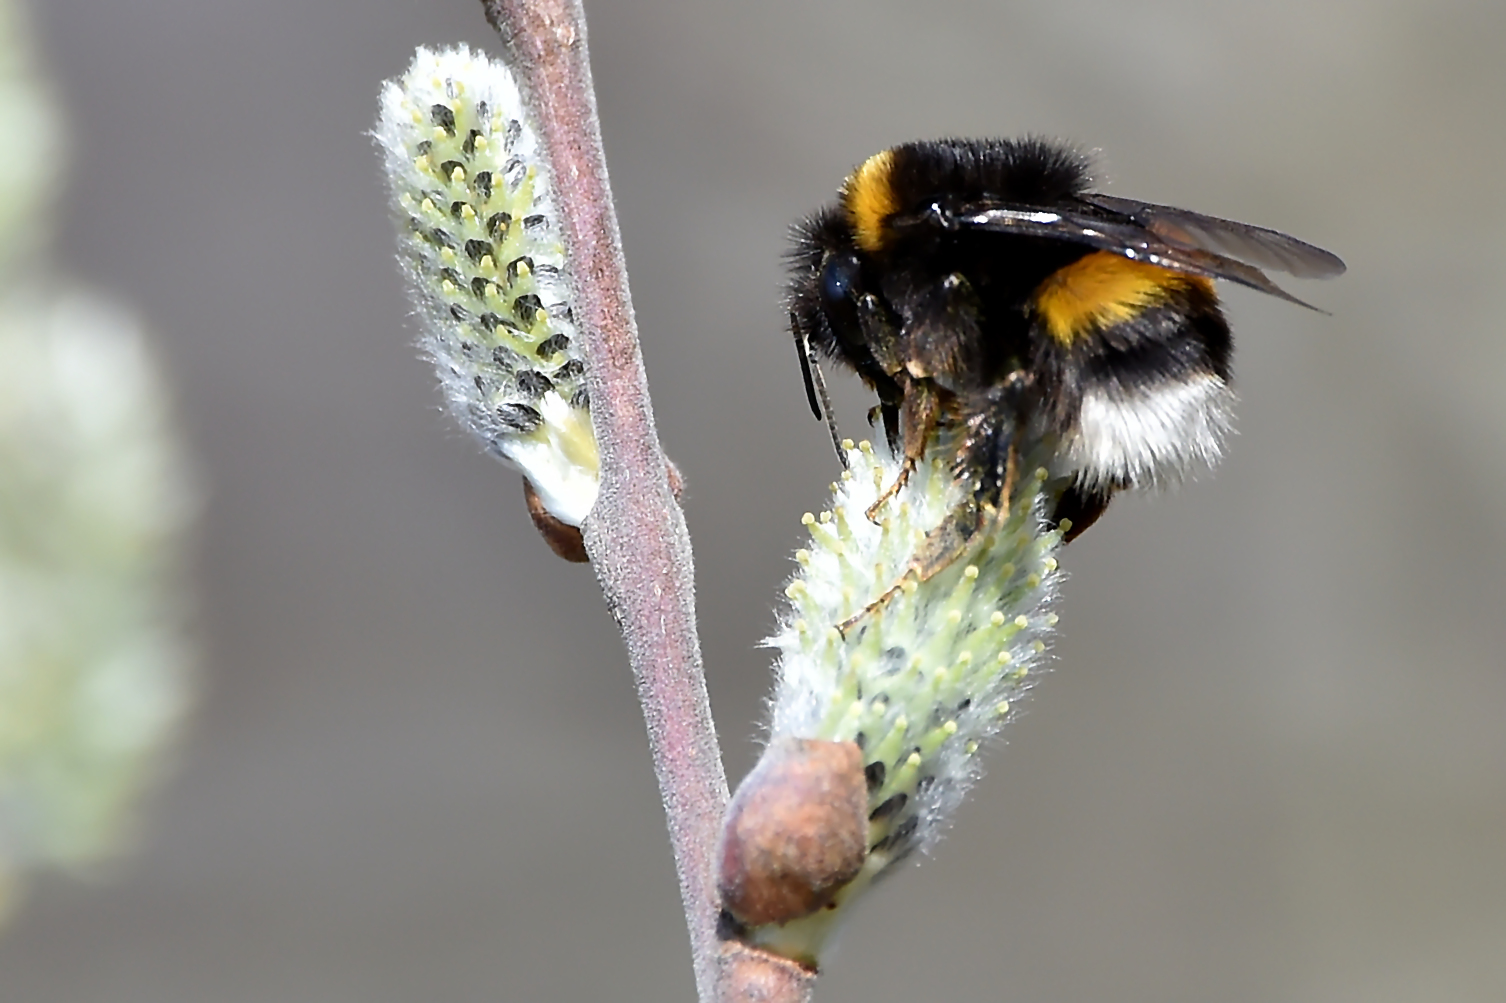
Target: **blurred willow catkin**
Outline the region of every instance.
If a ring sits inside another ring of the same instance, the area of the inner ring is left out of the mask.
[[[28,40],[17,8],[0,1],[0,170],[0,916],[15,906],[23,872],[48,865],[77,870],[117,854],[134,824],[137,798],[153,782],[189,701],[192,648],[187,635],[182,552],[198,499],[169,403],[170,397],[140,326],[127,311],[54,277],[47,257],[49,209],[62,175],[60,119],[30,70]]]

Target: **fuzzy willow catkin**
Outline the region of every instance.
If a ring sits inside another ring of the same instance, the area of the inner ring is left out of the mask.
[[[398,227],[399,256],[420,326],[423,351],[432,359],[450,413],[489,450],[523,471],[546,511],[565,524],[579,526],[594,503],[598,488],[598,459],[584,379],[585,365],[576,344],[564,257],[548,167],[514,79],[504,64],[462,46],[443,50],[419,48],[407,73],[384,86],[375,136],[383,151],[393,213]]]
[[[746,939],[813,965],[831,929],[862,890],[914,851],[932,845],[980,771],[981,751],[1012,715],[1016,703],[1041,668],[1056,615],[1048,610],[1061,580],[1055,555],[1065,529],[1046,529],[1044,516],[1066,482],[1047,472],[1053,456],[1041,445],[1027,451],[1009,512],[967,542],[953,560],[923,582],[912,570],[932,533],[953,515],[967,488],[951,472],[949,445],[938,441],[902,490],[880,510],[877,524],[864,513],[898,474],[899,462],[881,449],[846,443],[849,468],[834,486],[830,509],[803,517],[811,540],[795,554],[798,569],[786,588],[778,633],[768,643],[779,651],[768,754],[787,762],[791,741],[849,744],[857,749],[866,795],[866,851],[857,873],[809,914],[745,926]],[[756,859],[756,849],[739,845],[723,861]],[[821,791],[843,789],[834,777]]]

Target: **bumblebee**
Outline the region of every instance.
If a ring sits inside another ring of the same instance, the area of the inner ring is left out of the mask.
[[[952,543],[937,546],[915,571],[927,579],[1008,504],[1015,477],[1017,440],[1026,427],[1054,437],[1069,484],[1051,519],[1069,519],[1069,541],[1096,521],[1117,491],[1171,481],[1218,458],[1231,421],[1230,334],[1213,281],[1229,280],[1307,307],[1268,279],[1262,268],[1310,279],[1340,275],[1346,267],[1335,255],[1279,232],[1183,210],[1091,192],[1088,159],[1066,145],[1029,137],[1023,140],[943,140],[903,144],[871,156],[846,179],[837,201],[796,226],[787,301],[810,406],[838,440],[817,353],[853,369],[878,396],[876,411],[892,449],[903,458],[899,476],[869,511],[870,518],[901,488],[939,427],[960,429],[953,470],[973,495],[942,529]]]

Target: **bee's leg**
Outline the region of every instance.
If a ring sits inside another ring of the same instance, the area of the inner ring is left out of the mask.
[[[855,309],[863,344],[871,360],[859,367],[860,372],[877,392],[880,400],[876,413],[882,420],[886,441],[892,453],[900,450],[901,410],[908,392],[903,382],[907,377],[904,365],[903,336],[895,322],[877,296],[868,292],[857,299]],[[875,411],[870,411],[870,424],[874,423]]]
[[[903,445],[901,465],[895,480],[866,511],[866,516],[876,523],[878,511],[904,487],[924,453],[929,440],[935,432],[940,416],[940,398],[934,386],[927,380],[907,380],[900,408]]]
[[[885,374],[892,375],[905,371],[904,339],[902,333],[880,299],[872,293],[866,293],[858,297],[854,305],[863,344],[878,370]]]
[[[968,423],[968,432],[960,446],[953,473],[958,479],[971,482],[969,495],[938,526],[931,530],[898,580],[860,611],[839,624],[837,629],[843,634],[896,595],[911,577],[918,583],[924,583],[959,560],[979,538],[999,530],[1009,519],[1010,505],[1019,477],[1018,431],[1024,427],[1028,385],[1021,374],[1015,374],[998,385],[983,392],[988,397],[963,404],[972,416]],[[896,485],[884,497],[899,489]]]
[[[1018,434],[1028,421],[1030,383],[1023,371],[1016,371],[996,385],[978,392],[961,403],[961,410],[968,415],[966,433],[959,444],[953,470],[955,479],[969,485],[979,506],[996,506],[1007,513],[1019,475]]]
[[[901,425],[900,417],[901,413],[901,402],[891,402],[880,405],[880,411],[887,444],[892,454],[899,452],[901,443],[900,435]]]
[[[1064,522],[1070,520],[1070,524],[1063,537],[1063,542],[1068,543],[1077,538],[1106,511],[1113,493],[1108,490],[1093,490],[1072,484],[1063,494],[1054,510],[1050,520],[1051,528],[1057,528]]]
[[[869,409],[867,417],[870,426],[882,423],[886,442],[891,453],[899,453],[902,447],[900,435],[900,410],[903,398],[901,393],[896,389],[892,400],[885,400]]]
[[[917,584],[926,582],[949,567],[971,548],[975,540],[1002,527],[1008,516],[1008,506],[966,500],[951,511],[943,522],[930,531],[922,542],[910,564],[893,584],[862,609],[837,625],[838,632],[845,637],[848,630],[882,607],[905,587],[905,583],[912,578]]]
[[[922,584],[950,566],[980,537],[999,530],[1009,518],[1014,491],[1018,483],[1020,462],[1017,441],[1024,417],[1017,409],[1012,407],[982,410],[970,425],[969,434],[960,447],[956,465],[956,476],[974,478],[973,499],[963,501],[926,537],[909,569]],[[989,393],[999,392],[1006,398],[1014,395],[1007,385]],[[989,430],[979,438],[974,433],[985,428]]]

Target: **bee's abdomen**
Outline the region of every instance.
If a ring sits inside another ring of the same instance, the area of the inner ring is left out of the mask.
[[[1234,396],[1229,384],[1230,335],[1210,281],[1098,251],[1055,273],[1042,283],[1033,300],[1040,363],[1048,384],[1051,416],[1061,434],[1067,461],[1085,488],[1104,490],[1169,483],[1217,461],[1230,429]]]

